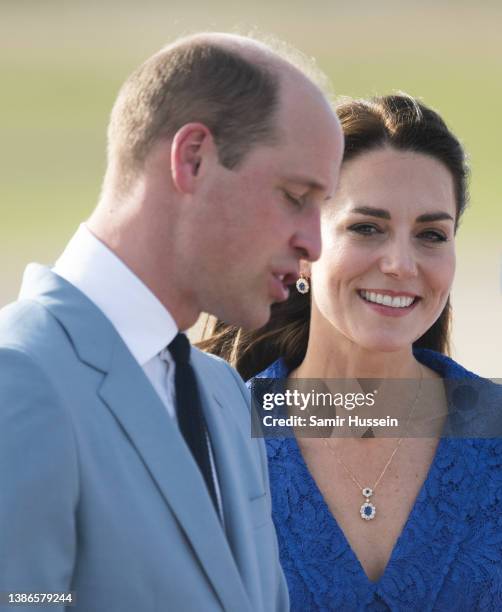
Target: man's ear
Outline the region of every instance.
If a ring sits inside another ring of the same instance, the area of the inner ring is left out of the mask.
[[[173,183],[179,192],[188,194],[194,192],[197,182],[215,151],[215,143],[210,131],[203,123],[189,123],[181,127],[174,136],[171,147],[171,171]]]

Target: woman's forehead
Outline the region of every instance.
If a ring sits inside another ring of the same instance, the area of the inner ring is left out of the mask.
[[[339,185],[333,204],[338,212],[347,212],[352,209],[373,208],[389,212],[391,217],[404,209],[421,213],[443,211],[453,217],[456,213],[456,209],[453,176],[443,163],[428,155],[407,151],[398,151],[394,149],[380,149],[362,154],[347,162],[342,166]]]

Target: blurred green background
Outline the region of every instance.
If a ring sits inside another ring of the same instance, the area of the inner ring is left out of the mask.
[[[454,321],[454,355],[466,366],[488,376],[502,378],[502,307],[501,284],[502,240],[499,233],[502,219],[502,150],[500,146],[502,97],[502,4],[498,2],[374,2],[274,1],[240,4],[223,0],[212,2],[137,2],[21,1],[0,1],[0,236],[2,252],[0,275],[0,306],[15,298],[25,264],[30,261],[53,262],[81,220],[87,217],[97,200],[105,162],[105,133],[109,113],[120,84],[141,61],[176,36],[200,30],[255,31],[276,35],[318,59],[319,66],[330,76],[336,94],[364,96],[402,90],[418,96],[441,113],[469,151],[472,169],[471,204],[458,235],[458,271],[453,293]]]

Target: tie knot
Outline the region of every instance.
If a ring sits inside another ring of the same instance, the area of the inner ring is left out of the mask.
[[[177,363],[186,363],[189,361],[190,351],[190,343],[186,335],[182,333],[178,333],[172,341],[168,346],[168,348],[176,364]]]

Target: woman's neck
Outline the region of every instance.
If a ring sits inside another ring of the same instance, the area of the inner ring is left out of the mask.
[[[377,378],[381,379],[394,378],[413,378],[417,377],[418,364],[413,355],[411,346],[397,351],[386,352],[369,350],[355,344],[334,329],[332,334],[310,336],[306,354],[304,360],[295,371],[295,378],[322,378],[326,379],[345,378]]]

